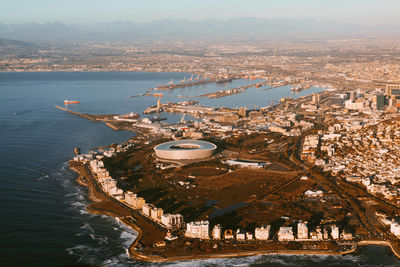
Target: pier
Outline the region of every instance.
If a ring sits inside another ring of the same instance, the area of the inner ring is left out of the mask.
[[[113,117],[119,115],[117,114],[113,114],[97,115],[93,115],[85,113],[81,113],[70,110],[66,108],[55,105],[56,108],[67,112],[71,114],[85,118],[91,121],[113,121]]]

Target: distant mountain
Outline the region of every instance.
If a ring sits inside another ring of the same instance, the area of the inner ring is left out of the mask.
[[[294,38],[298,39],[311,38],[325,38],[385,36],[400,35],[400,27],[392,26],[370,26],[340,23],[310,19],[272,19],[241,18],[223,20],[211,19],[198,21],[180,20],[159,20],[146,23],[136,23],[125,21],[119,21],[108,23],[101,23],[86,25],[67,25],[59,22],[40,24],[0,24],[0,38],[40,42],[53,42],[102,40],[117,41],[185,39],[214,38],[255,38],[259,39],[282,38]]]
[[[1,55],[11,55],[9,54],[18,55],[28,54],[30,55],[33,53],[37,53],[39,48],[39,46],[33,43],[29,42],[15,40],[5,39],[0,39],[0,57],[1,59]]]
[[[29,42],[21,41],[6,39],[0,39],[0,47],[14,46],[23,47],[28,47],[35,46],[35,44]]]

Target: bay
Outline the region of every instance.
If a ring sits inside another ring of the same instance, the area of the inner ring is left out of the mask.
[[[131,132],[115,131],[99,122],[92,122],[56,109],[53,105],[62,105],[65,99],[78,99],[81,104],[68,106],[73,110],[95,114],[141,112],[149,105],[155,105],[158,99],[151,96],[132,98],[128,96],[138,95],[150,88],[165,84],[171,79],[178,80],[190,77],[190,73],[104,72],[100,73],[88,72],[40,72],[36,73],[0,73],[0,210],[1,214],[0,227],[0,266],[56,266],[89,265],[123,266],[130,265],[149,266],[153,264],[137,262],[127,257],[126,250],[137,234],[109,216],[91,214],[84,209],[88,203],[86,188],[77,185],[75,181],[76,175],[68,169],[68,161],[73,155],[73,147],[81,147],[84,153],[94,147],[124,142],[135,135]],[[164,265],[179,266],[233,266],[237,265],[254,266],[313,266],[321,265],[342,266],[394,266],[400,263],[386,248],[371,246],[362,250],[360,254],[341,257],[327,256],[296,256],[274,255],[251,257],[240,259],[224,259],[169,263]],[[194,99],[207,106],[218,106],[235,107],[245,105],[250,108],[270,105],[287,96],[297,97],[323,90],[319,88],[308,89],[294,95],[287,86],[267,90],[251,88],[244,93],[218,99],[198,98],[202,94],[258,82],[246,80],[235,80],[231,83],[223,84],[210,84],[164,92],[163,102],[173,102]],[[169,122],[179,121],[182,115],[162,114]]]

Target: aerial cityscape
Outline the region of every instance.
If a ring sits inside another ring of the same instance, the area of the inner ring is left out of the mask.
[[[5,266],[33,265],[118,266],[188,265],[205,266],[398,266],[400,262],[400,38],[399,2],[387,1],[384,8],[371,1],[351,1],[345,13],[332,2],[308,0],[282,2],[250,0],[227,5],[229,1],[223,0],[207,16],[200,14],[211,2],[156,1],[167,13],[153,10],[151,5],[135,1],[118,0],[116,4],[92,1],[61,4],[61,10],[46,1],[38,0],[36,6],[28,1],[6,3],[9,13],[0,15],[0,87],[1,163],[4,203],[4,236],[2,256]],[[328,10],[325,18],[319,14]]]

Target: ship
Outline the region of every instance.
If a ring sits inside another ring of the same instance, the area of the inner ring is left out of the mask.
[[[64,100],[64,104],[68,104],[66,105],[71,104],[76,104],[80,103],[80,101],[74,100]]]
[[[136,119],[140,117],[140,114],[132,112],[130,113],[119,116],[123,119]]]

